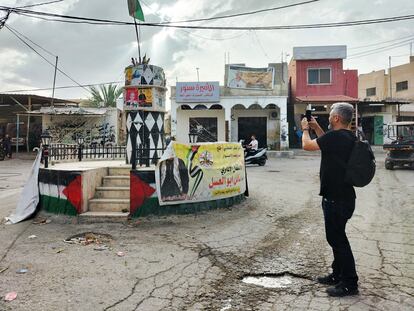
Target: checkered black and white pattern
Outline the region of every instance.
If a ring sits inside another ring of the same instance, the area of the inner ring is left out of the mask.
[[[137,151],[137,156],[136,160],[139,165],[155,164],[162,154],[165,148],[164,131],[164,112],[140,111],[129,111],[127,117],[127,163],[131,163],[134,146]]]

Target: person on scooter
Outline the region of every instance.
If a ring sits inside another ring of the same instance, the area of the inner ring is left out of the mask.
[[[256,140],[256,136],[253,134],[251,137],[251,141],[246,147],[253,152],[257,151],[258,149],[258,141]]]

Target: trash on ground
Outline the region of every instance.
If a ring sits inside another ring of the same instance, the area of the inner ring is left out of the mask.
[[[56,251],[57,254],[61,253],[66,249],[63,248]]]
[[[102,245],[106,244],[110,242],[111,242],[112,238],[109,234],[96,233],[92,232],[85,232],[87,233],[83,233],[72,236],[64,240],[65,243],[72,244],[78,244],[84,246],[91,244]]]
[[[8,267],[4,267],[6,268],[1,268],[0,271],[0,273],[2,273],[8,269]]]
[[[10,292],[6,294],[4,298],[5,301],[12,301],[16,299],[17,297],[17,293],[15,292]]]
[[[31,235],[27,238],[32,239],[34,239],[38,237],[35,235]]]
[[[109,247],[105,245],[101,245],[99,246],[94,248],[94,250],[98,251],[102,251],[110,249],[109,248]]]
[[[122,257],[126,256],[125,255],[125,253],[121,251],[119,251],[118,253],[117,251],[117,256]]]
[[[42,225],[51,223],[51,220],[46,218],[40,218],[35,220],[34,219],[33,224],[37,224]]]
[[[28,269],[24,268],[20,269],[15,272],[19,274],[24,274],[28,272]]]

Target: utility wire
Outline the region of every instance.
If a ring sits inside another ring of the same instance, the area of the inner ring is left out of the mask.
[[[22,42],[34,52],[43,59],[49,64],[53,67],[55,67],[55,64],[51,62],[34,48],[28,43],[23,39],[7,25],[5,25],[6,28]],[[90,93],[92,92],[88,89],[84,87],[67,74],[64,71],[57,67],[57,69],[58,71],[69,79],[76,84],[81,87],[88,92]]]
[[[396,48],[397,47],[403,46],[413,41],[414,41],[414,37],[409,38],[411,39],[404,40],[400,42],[396,43],[395,43],[381,47],[380,47],[373,49],[364,51],[349,55],[349,58],[355,58],[360,56],[364,56],[374,54],[378,52],[379,52]]]
[[[321,1],[319,0],[309,0],[311,1],[306,1],[287,5],[276,7],[264,9],[253,11],[241,13],[227,15],[211,17],[207,18],[191,19],[187,20],[175,21],[168,21],[157,23],[162,25],[169,24],[188,23],[204,21],[209,21],[223,19],[238,17],[256,14],[266,12],[278,10],[302,5]]]
[[[31,7],[40,6],[56,3],[62,2],[65,0],[56,0],[52,1],[46,2],[41,3],[28,5],[16,7],[17,8],[26,8]]]
[[[379,42],[361,46],[348,48],[350,50],[354,50],[363,48],[368,47],[379,45],[386,43],[397,41],[414,37],[413,33],[412,35],[398,38],[390,40]]]
[[[24,35],[20,32],[18,31],[14,28],[9,25],[8,24],[8,28],[9,28],[14,31],[22,37],[24,38],[33,44],[41,49],[48,54],[55,58],[57,56],[55,55],[51,52],[41,46],[33,41],[31,39]]]
[[[309,24],[283,25],[265,26],[246,26],[242,27],[230,26],[206,26],[184,25],[178,25],[155,23],[141,23],[140,26],[155,27],[162,27],[182,29],[225,30],[283,30],[306,29],[314,29],[338,27],[345,27],[374,24],[394,22],[414,19],[414,15],[405,15],[401,16],[397,16],[382,18],[351,21],[327,23]],[[12,13],[21,14],[27,14],[41,16],[60,18],[60,20],[54,20],[61,22],[68,22],[67,19],[71,22],[75,21],[92,24],[109,25],[120,25],[127,26],[134,25],[134,23],[121,21],[102,19],[63,15],[50,13],[27,10],[15,9],[8,7],[0,6],[0,10],[11,10]]]

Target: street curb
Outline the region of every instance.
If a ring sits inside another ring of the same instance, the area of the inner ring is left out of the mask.
[[[295,155],[294,151],[290,151],[290,150],[288,151],[267,151],[267,156],[270,158],[286,158],[293,159]]]

